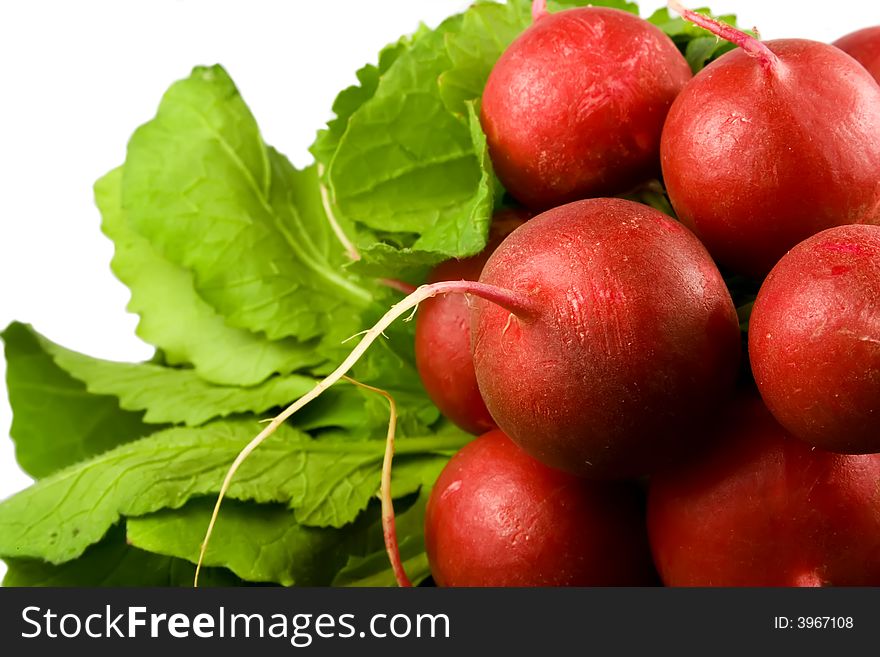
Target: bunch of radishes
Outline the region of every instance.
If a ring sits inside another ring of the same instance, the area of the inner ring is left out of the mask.
[[[533,1],[534,22],[498,59],[482,95],[481,119],[495,171],[506,190],[522,207],[499,212],[485,253],[470,259],[441,264],[430,279],[390,309],[333,372],[279,415],[243,449],[227,473],[201,550],[201,565],[223,496],[242,461],[285,420],[340,380],[391,323],[419,306],[415,356],[425,387],[440,410],[457,425],[480,436],[453,457],[433,487],[426,514],[425,538],[434,581],[449,586],[654,584],[681,585],[880,585],[880,84],[880,27],[862,30],[833,45],[798,39],[765,41],[669,2],[687,19],[740,46],[693,76],[685,59],[664,32],[629,12],[590,6],[548,13],[542,0]],[[386,545],[399,584],[409,584],[397,548],[390,488],[394,429],[393,412],[381,488]],[[661,175],[678,220],[642,203],[621,199]],[[746,280],[761,290],[737,309],[730,291]],[[742,367],[742,328],[748,328],[749,367]]]
[[[432,280],[467,279],[424,286],[388,314],[396,316],[419,301],[416,354],[425,386],[441,410],[464,429],[484,434],[453,457],[434,487],[427,511],[426,540],[434,581],[447,586],[655,584],[680,585],[880,585],[880,85],[880,27],[863,30],[832,45],[797,39],[763,41],[674,5],[684,17],[741,46],[694,75],[670,39],[643,19],[615,9],[587,7],[550,14],[535,1],[535,21],[498,60],[484,91],[481,117],[496,172],[508,192],[528,210],[506,213],[484,256],[439,266]],[[747,368],[741,367],[741,320],[719,267],[727,274],[762,282],[750,314]],[[616,197],[661,174],[679,221],[647,206]],[[647,481],[647,514],[641,493]]]

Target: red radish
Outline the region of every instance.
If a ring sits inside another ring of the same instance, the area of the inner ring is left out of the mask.
[[[426,300],[420,307],[416,320],[415,343],[416,364],[422,381],[428,394],[443,414],[458,426],[471,433],[479,434],[496,426],[478,390],[471,352],[470,325],[470,303],[463,295],[446,295]],[[439,264],[428,277],[428,283],[451,280],[478,280],[485,262],[504,237],[530,217],[530,213],[522,210],[506,209],[494,215],[488,246],[480,255],[461,260],[452,260]]]
[[[713,451],[651,479],[648,508],[648,527],[654,559],[664,583],[670,586],[767,586],[880,585],[880,507],[877,488],[880,481],[880,455],[840,455],[813,448],[790,436],[774,419],[754,393],[734,404],[712,437],[715,444]]]
[[[734,304],[715,265],[698,240],[680,224],[648,206],[618,199],[596,199],[572,203],[538,215],[511,234],[487,261],[480,282],[508,290],[539,304],[535,316],[521,316],[481,299],[475,299],[472,329],[476,374],[484,400],[498,426],[532,456],[553,467],[596,478],[644,475],[675,456],[687,444],[688,431],[731,394],[738,367],[740,340]]]
[[[583,586],[648,585],[656,583],[647,542],[642,503],[637,489],[629,484],[588,481],[548,467],[528,456],[498,429],[481,436],[460,450],[445,467],[431,492],[426,514],[425,541],[433,578],[439,586]]]
[[[880,83],[880,25],[859,30],[847,35],[836,41],[833,45],[839,48],[861,63],[876,80]]]
[[[426,300],[422,305],[416,319],[415,346],[416,363],[421,380],[429,396],[444,416],[466,431],[477,434],[496,426],[478,390],[470,347],[470,313],[468,299],[461,295],[446,295]],[[462,261],[454,260],[443,263],[434,269],[428,279],[429,283],[451,280],[477,280],[488,254],[482,254]]]
[[[862,66],[833,46],[801,39],[787,39],[764,42],[708,18],[679,8],[684,17],[741,46],[710,64],[691,81],[673,104],[663,131],[661,151],[663,173],[670,199],[679,218],[699,236],[716,260],[739,273],[761,278],[793,245],[822,230],[836,225],[880,222],[880,88]]]
[[[776,419],[794,435],[816,446],[836,452],[853,453],[880,452],[880,226],[859,225],[833,228],[822,232],[796,246],[777,264],[761,287],[750,318],[749,349],[754,376],[763,397]]]
[[[481,118],[495,171],[507,190],[522,203],[534,209],[544,209],[582,198],[619,194],[656,175],[661,130],[670,105],[693,73],[673,42],[657,28],[632,13],[601,7],[582,7],[549,14],[536,2],[536,21],[509,46],[492,69],[482,97]]]
[[[475,296],[471,327],[475,369],[485,403],[500,427],[528,452],[549,465],[597,477],[622,477],[644,474],[675,458],[688,442],[691,433],[731,392],[738,368],[740,336],[735,309],[721,275],[702,245],[685,227],[653,208],[621,199],[593,199],[562,206],[531,219],[508,236],[489,259],[479,281],[448,281],[424,285],[392,307],[361,339],[346,359],[312,390],[277,415],[238,455],[224,479],[199,557],[204,555],[223,498],[241,462],[288,418],[342,378],[389,325],[427,299],[446,293],[463,293]]]

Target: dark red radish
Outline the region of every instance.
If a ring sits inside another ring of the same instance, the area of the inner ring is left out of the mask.
[[[481,436],[460,450],[445,467],[431,492],[426,512],[425,539],[432,575],[438,586],[591,586],[652,585],[656,582],[647,542],[642,498],[637,488],[629,483],[593,482],[545,466],[522,451],[498,429]]]
[[[778,421],[797,437],[826,450],[845,453],[880,452],[880,226],[854,225],[826,230],[799,244],[781,259],[762,285],[750,317],[749,349],[754,376],[765,402]]]
[[[660,135],[669,106],[693,73],[673,42],[661,30],[632,13],[603,7],[582,7],[551,14],[538,10],[535,22],[508,47],[492,69],[482,97],[481,118],[495,171],[510,194],[528,207],[541,210],[579,199],[620,194],[657,175]]]
[[[862,29],[847,35],[834,42],[834,46],[839,48],[861,63],[876,80],[880,83],[880,25]]]
[[[241,452],[226,473],[203,545],[203,556],[222,500],[240,464],[283,422],[343,377],[387,327],[431,297],[452,293],[474,296],[471,328],[475,370],[483,399],[499,427],[525,450],[548,465],[594,477],[626,477],[647,474],[679,456],[693,438],[693,432],[730,394],[737,374],[740,351],[740,331],[733,302],[718,269],[698,239],[678,222],[650,207],[622,199],[595,199],[572,203],[541,214],[514,230],[486,262],[480,281],[446,281],[423,285],[391,308],[360,340],[340,365],[309,392],[276,416]]]
[[[595,199],[572,203],[540,214],[511,234],[489,259],[480,278],[482,284],[508,290],[538,304],[534,317],[522,316],[479,298],[473,300],[474,363],[482,396],[499,427],[532,456],[551,466],[590,477],[624,477],[646,474],[672,458],[688,443],[688,429],[698,424],[731,394],[738,368],[740,341],[735,309],[719,271],[699,241],[683,226],[653,208],[621,199]]]
[[[732,406],[710,439],[716,444],[710,452],[652,478],[648,507],[648,528],[654,559],[664,583],[669,586],[771,586],[880,585],[880,506],[877,487],[880,482],[880,455],[840,455],[813,448],[790,435],[777,423],[756,394],[752,393]]]
[[[698,235],[718,262],[739,273],[762,278],[790,247],[824,229],[843,224],[880,223],[880,88],[863,67],[834,46],[801,39],[762,41],[700,15],[682,9],[687,18],[742,46],[716,60],[693,78],[673,104],[663,131],[661,150],[663,174],[670,200],[679,218]]]
[[[470,303],[464,295],[445,295],[426,300],[422,303],[416,318],[415,343],[416,364],[423,384],[429,396],[445,416],[458,426],[471,433],[479,434],[496,426],[478,390],[471,352],[470,325]],[[434,268],[428,278],[429,283],[453,280],[478,280],[485,262],[504,237],[530,217],[531,213],[523,210],[505,209],[494,215],[488,247],[480,254],[467,259],[446,261]]]

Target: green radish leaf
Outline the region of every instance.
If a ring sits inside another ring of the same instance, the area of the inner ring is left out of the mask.
[[[704,37],[709,33],[704,29],[678,16],[672,17],[667,8],[663,7],[651,14],[646,20],[657,26],[674,40],[688,40],[700,37]],[[737,28],[735,14],[715,14],[707,7],[697,7],[693,11],[709,16]]]
[[[493,174],[475,107],[493,64],[510,42],[531,23],[530,2],[515,0],[506,5],[479,1],[463,13],[447,19],[435,30],[422,29],[404,46],[398,45],[380,66],[361,70],[361,84],[338,101],[337,121],[321,135],[312,151],[329,164],[326,177],[337,216],[363,230],[357,243],[362,258],[349,267],[360,274],[419,280],[429,267],[443,260],[471,256],[484,249],[495,197],[503,193]],[[598,3],[634,11],[634,4],[612,0]],[[580,1],[555,3],[550,7],[555,10],[588,4]]]
[[[173,428],[125,445],[51,475],[0,504],[0,557],[35,557],[57,564],[80,556],[88,546],[100,540],[121,517],[139,516],[166,508],[178,508],[195,496],[216,493],[231,462],[260,428],[252,421],[217,421],[199,428]],[[229,498],[263,502],[282,502],[295,509],[301,524],[342,527],[356,518],[377,491],[385,440],[351,441],[336,435],[315,439],[284,424],[241,467],[228,492]],[[402,460],[450,453],[468,441],[469,436],[453,433],[398,441],[398,451]]]
[[[486,174],[468,122],[448,111],[439,93],[438,77],[452,65],[444,46],[444,35],[459,28],[461,16],[445,20],[435,31],[422,30],[405,52],[400,53],[380,78],[372,96],[351,114],[328,171],[328,179],[338,213],[353,222],[383,234],[385,243],[398,250],[400,263],[388,275],[409,266],[407,249],[432,251],[435,262],[445,258],[471,255],[481,250],[485,244],[491,208],[485,201],[484,179]],[[360,245],[365,262],[372,257],[372,244]],[[431,235],[420,245],[417,239],[426,234]]]
[[[548,5],[548,11],[555,12],[576,7],[591,6],[600,6],[618,9],[638,15],[639,11],[637,3],[624,0],[549,0]],[[518,0],[530,6],[531,6],[531,0]]]
[[[464,13],[460,29],[446,34],[445,44],[452,66],[441,75],[439,81],[441,97],[450,111],[463,115],[466,111],[465,103],[477,100],[481,97],[487,80],[495,63],[516,37],[532,24],[531,0],[511,0],[504,4],[485,1],[477,1]],[[637,4],[620,0],[557,0],[548,3],[548,11],[555,12],[588,5],[610,7],[638,14]]]
[[[647,20],[656,25],[673,40],[688,62],[695,74],[708,64],[736,47],[734,44],[709,34],[706,30],[680,17],[673,18],[665,7],[654,12]],[[694,10],[700,13],[708,15],[737,28],[736,16],[732,14],[714,15],[709,8],[702,7]]]
[[[496,62],[508,47],[532,22],[532,0],[511,0],[505,4],[481,1],[473,4],[463,15],[461,29],[446,34],[446,48],[453,66],[440,76],[440,94],[450,111],[462,115],[466,112],[465,103],[478,100],[483,94],[483,89]],[[639,8],[635,3],[618,0],[558,0],[547,4],[548,11],[554,12],[591,5],[619,9],[635,14],[639,14]]]
[[[406,281],[424,281],[430,269],[437,264],[447,258],[435,252],[420,250],[405,246],[400,246],[390,240],[360,246],[361,260],[353,263],[349,267],[364,276],[387,277],[393,277]]]
[[[319,131],[315,143],[309,148],[317,161],[326,167],[330,162],[347,128],[349,119],[356,110],[373,97],[379,84],[380,79],[403,52],[410,48],[413,41],[419,34],[427,29],[423,25],[415,35],[402,37],[398,42],[388,45],[380,51],[377,65],[367,64],[355,73],[359,84],[348,87],[339,93],[332,106],[335,118],[328,122],[327,127]]]
[[[620,197],[629,200],[644,204],[654,208],[664,213],[673,218],[677,218],[669,200],[665,189],[660,181],[656,180],[651,180],[629,193],[620,195]]]
[[[271,340],[291,336],[303,341],[330,334],[337,341],[362,329],[358,315],[375,301],[370,287],[342,269],[346,258],[325,216],[300,208],[296,191],[308,185],[318,190],[316,170],[298,171],[281,154],[264,144],[254,119],[228,75],[221,67],[197,67],[189,78],[175,83],[164,96],[155,119],[139,128],[130,141],[123,173],[122,206],[135,230],[142,235],[166,258],[192,272],[198,294],[223,315],[230,326],[266,333]]]
[[[83,449],[72,458],[57,450],[54,425],[45,426],[54,416],[46,411],[46,396],[31,384],[17,385],[15,391],[16,425],[13,435],[22,439],[22,458],[27,462],[32,453],[38,462],[57,456],[56,469],[124,442],[156,431],[144,424],[182,424],[196,426],[215,418],[244,413],[258,413],[286,406],[314,388],[319,379],[298,375],[276,376],[254,387],[218,386],[202,381],[192,369],[177,369],[151,363],[124,363],[92,358],[57,345],[27,326],[15,323],[8,331],[18,337],[16,344],[26,345],[30,357],[13,361],[12,342],[7,345],[10,358],[9,378],[24,377],[31,382],[37,376],[42,387],[49,382],[44,372],[56,372],[56,378],[94,400],[86,409],[91,412],[95,404],[110,409],[110,424],[100,423],[92,428],[108,442],[87,446],[94,436],[83,439]],[[382,436],[388,421],[388,403],[382,396],[343,383],[334,387],[291,419],[291,423],[304,430],[342,428],[364,437]],[[371,358],[366,359],[358,370],[365,378],[389,389],[399,406],[399,436],[427,435],[440,416],[438,410],[426,397],[411,366],[386,347],[378,346]],[[41,356],[46,365],[40,369],[33,367],[33,360]],[[138,431],[133,436],[126,428],[127,418]],[[38,410],[28,412],[28,403],[38,404]],[[84,422],[79,420],[70,426],[76,431]],[[35,474],[42,476],[50,472],[37,470]],[[125,411],[146,411],[126,415]],[[69,406],[72,398],[64,397]]]
[[[687,42],[684,52],[686,59],[694,72],[699,72],[710,61],[731,50],[736,47],[735,45],[712,36],[704,36],[695,38]]]
[[[466,102],[466,116],[472,150],[478,161],[480,177],[473,195],[465,209],[470,221],[451,223],[438,223],[422,234],[412,247],[416,251],[427,251],[435,253],[444,253],[451,248],[457,253],[473,253],[474,244],[480,244],[479,251],[484,247],[494,203],[495,180],[485,135],[480,125],[479,112],[474,102]]]
[[[204,381],[192,369],[176,369],[148,363],[123,363],[94,358],[66,349],[32,331],[39,345],[64,371],[85,384],[88,392],[97,395],[109,395],[117,398],[120,407],[128,411],[146,411],[142,421],[154,424],[182,424],[196,426],[218,417],[247,412],[260,413],[276,406],[285,406],[312,389],[318,381],[314,378],[297,375],[273,377],[261,384],[251,387],[218,386]]]
[[[211,385],[201,380],[192,370],[170,368],[150,363],[122,363],[92,358],[66,349],[50,341],[27,325],[15,323],[7,330],[8,386],[14,401],[15,420],[13,434],[20,444],[19,457],[33,476],[43,476],[55,470],[157,430],[152,424],[184,424],[196,426],[212,419],[245,412],[258,412],[287,405],[313,388],[319,380],[297,375],[275,377],[252,388]],[[305,431],[334,428],[356,431],[361,436],[380,435],[388,423],[388,405],[382,396],[340,383],[290,419],[290,423]],[[425,435],[439,417],[439,412],[418,390],[407,388],[405,373],[394,383],[400,388],[391,388],[399,405],[400,435]],[[91,402],[82,409],[100,418],[107,407],[107,419],[92,426],[78,415],[59,424],[68,432],[61,434],[54,423],[59,411],[76,409],[74,389]],[[72,456],[64,449],[58,449],[60,441],[55,435],[71,436]],[[363,372],[381,380],[382,369]],[[82,426],[89,432],[81,435],[75,432]],[[54,415],[45,411],[51,400]],[[373,364],[380,366],[388,363],[386,359]],[[43,463],[51,470],[40,469]],[[59,385],[61,390],[51,393]]]
[[[463,16],[461,29],[446,35],[445,44],[452,66],[439,77],[439,91],[445,105],[451,111],[462,115],[466,114],[466,103],[480,98],[489,75],[496,61],[516,37],[532,23],[530,2],[522,0],[513,0],[505,4],[493,2],[476,2]]]
[[[423,278],[427,268],[451,257],[461,257],[479,252],[485,246],[490,219],[494,206],[495,180],[485,136],[479,122],[478,112],[473,102],[465,102],[467,126],[470,134],[472,153],[478,158],[479,176],[469,202],[461,206],[463,220],[451,221],[439,221],[423,231],[410,247],[396,247],[387,242],[378,242],[361,250],[362,260],[352,264],[351,268],[366,275],[396,276],[402,278]]]
[[[417,585],[431,574],[424,545],[425,507],[433,485],[448,460],[438,458],[430,461],[403,463],[395,460],[392,485],[392,493],[395,498],[410,492],[419,492],[414,504],[407,508],[398,507],[395,521],[401,555],[405,570],[413,583]],[[396,586],[396,580],[386,553],[380,519],[372,533],[367,534],[370,539],[362,553],[352,555],[332,583],[338,586]]]
[[[114,397],[89,393],[85,386],[58,366],[44,349],[39,337],[29,326],[14,321],[1,334],[5,345],[6,381],[13,418],[10,434],[15,443],[18,462],[24,471],[37,478],[46,476],[59,469],[148,434],[156,429],[143,423],[143,413],[122,410]]]
[[[379,79],[374,93],[349,117],[346,131],[341,138],[328,172],[335,200],[342,214],[357,222],[381,231],[400,233],[420,232],[451,212],[449,208],[472,195],[472,180],[477,172],[477,165],[472,156],[470,139],[466,127],[437,103],[437,78],[449,64],[443,45],[443,35],[460,22],[460,15],[444,21],[435,31],[422,29],[416,36],[410,48],[399,55]]]
[[[226,567],[245,581],[307,586],[329,585],[338,571],[346,564],[350,552],[363,542],[362,534],[367,523],[360,519],[344,529],[306,527],[298,523],[293,513],[280,505],[261,505],[231,501],[223,507],[205,559],[205,565]],[[190,502],[180,509],[167,509],[139,518],[127,520],[127,539],[130,544],[148,551],[179,558],[194,563],[198,560],[201,543],[213,509],[213,499],[199,499]]]
[[[166,259],[143,237],[133,230],[121,208],[122,169],[118,167],[97,181],[94,189],[96,202],[102,214],[102,231],[114,242],[115,252],[111,265],[113,272],[132,291],[128,310],[140,316],[137,331],[139,336],[162,351],[166,363],[173,365],[191,364],[200,377],[213,383],[248,386],[258,384],[274,373],[287,373],[319,364],[323,359],[317,352],[313,343],[303,343],[291,338],[271,341],[263,335],[226,325],[223,317],[196,292],[192,273]]]
[[[59,565],[54,565],[35,559],[6,559],[8,570],[2,584],[7,587],[155,587],[161,586],[192,587],[195,567],[185,561],[147,552],[126,545],[124,531],[120,525],[112,529],[102,541],[90,547],[81,557]],[[217,568],[202,569],[200,576],[200,586],[238,586],[244,584],[228,571]]]
[[[0,503],[0,557],[34,557],[57,564],[80,556],[88,546],[98,541],[124,515],[140,515],[168,507],[179,507],[192,496],[217,491],[224,473],[237,453],[254,434],[255,422],[219,422],[197,429],[174,428],[122,446],[58,472]],[[290,473],[290,448],[280,445],[295,430],[280,430],[278,438],[269,441],[243,465],[241,475],[230,489],[230,496],[269,502],[290,500],[284,484]]]
[[[340,213],[333,202],[326,173],[330,163],[348,126],[349,120],[353,113],[373,96],[381,78],[401,53],[407,50],[417,35],[410,37],[404,36],[398,42],[388,45],[380,52],[377,65],[367,64],[355,73],[359,84],[348,87],[339,93],[332,106],[335,118],[329,121],[325,129],[319,130],[315,141],[310,149],[316,160],[318,173],[332,211],[341,231],[352,244],[371,243],[377,239],[372,231],[363,226],[359,226]],[[428,29],[421,26],[421,30]]]
[[[351,557],[346,565],[337,575],[333,582],[333,586],[344,587],[397,587],[396,578],[388,562],[388,554],[383,550],[378,550],[364,557]],[[408,537],[399,540],[399,548],[403,567],[413,585],[417,586],[431,575],[429,562],[424,546],[424,538],[411,533]]]
[[[424,535],[425,509],[430,492],[430,486],[426,486],[422,490],[413,506],[401,513],[396,514],[396,528],[399,540],[399,547],[404,568],[413,585],[417,585],[431,575],[424,544]],[[396,580],[386,553],[380,530],[378,534],[374,533],[373,541],[364,556],[351,556],[332,582],[334,586],[358,587],[396,586]]]

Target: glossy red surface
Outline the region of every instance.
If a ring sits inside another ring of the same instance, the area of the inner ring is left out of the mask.
[[[470,315],[470,300],[463,294],[448,294],[425,300],[420,306],[416,316],[415,351],[417,368],[427,393],[443,414],[459,427],[471,433],[479,434],[496,426],[478,389],[471,350]],[[484,252],[471,258],[447,261],[437,266],[428,277],[428,282],[455,280],[478,280],[483,267],[490,254],[506,236],[530,217],[531,213],[523,210],[507,209],[497,212],[493,218],[489,241]]]
[[[880,226],[857,225],[834,228],[818,234],[795,247],[773,269],[759,292],[750,320],[749,349],[753,373],[764,400],[778,421],[796,436],[823,449],[847,453],[880,452]]]
[[[661,153],[664,181],[678,217],[697,234],[718,262],[742,274],[763,277],[790,248],[818,231],[841,224],[880,223],[880,88],[866,70],[834,46],[804,40],[790,39],[764,42],[779,60],[769,69],[739,49],[726,54],[696,75],[674,102],[663,131]]]
[[[653,477],[649,492],[648,527],[654,558],[664,583],[670,586],[763,586],[880,585],[880,505],[878,501],[880,455],[840,455],[813,448],[790,436],[773,418],[755,393],[733,405],[711,438],[717,444],[710,452],[679,467]]]
[[[880,83],[880,26],[875,26],[862,29],[847,35],[836,41],[832,44],[839,48],[861,63],[876,80]]]
[[[540,311],[533,317],[519,318],[493,304],[474,298],[472,324],[475,372],[483,398],[499,427],[527,452],[548,465],[591,477],[630,477],[648,473],[673,458],[688,442],[689,430],[732,394],[741,348],[735,309],[720,273],[699,241],[682,225],[650,207],[619,199],[595,199],[572,203],[538,215],[509,236],[486,263],[480,281],[506,289],[533,301]]]
[[[542,16],[510,45],[493,68],[482,97],[481,118],[496,173],[508,191],[524,205],[540,210],[578,199],[622,193],[658,173],[659,142],[664,119],[674,98],[691,77],[691,70],[671,40],[656,27],[630,13],[609,8],[585,7]]]
[[[427,506],[425,539],[433,577],[439,586],[586,586],[651,585],[657,582],[650,559],[640,492],[630,484],[587,481],[547,467],[527,455],[499,430],[493,430],[461,449],[450,461],[437,480]]]

